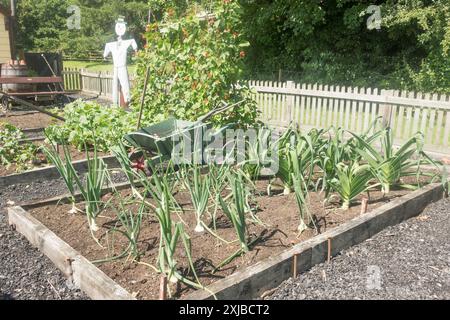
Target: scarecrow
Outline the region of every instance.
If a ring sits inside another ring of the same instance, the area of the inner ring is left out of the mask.
[[[119,82],[121,87],[123,97],[126,104],[131,100],[129,80],[127,66],[127,56],[130,46],[136,53],[138,48],[135,39],[123,40],[122,38],[126,32],[127,26],[126,22],[124,21],[124,17],[119,17],[115,26],[115,31],[118,37],[118,41],[107,43],[104,52],[104,58],[108,57],[111,53],[113,60],[114,67],[113,82],[113,104],[120,105],[119,99],[118,88]]]

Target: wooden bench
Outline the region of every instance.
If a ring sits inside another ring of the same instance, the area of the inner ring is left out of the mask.
[[[39,85],[37,84],[55,85],[55,88],[48,91],[12,92],[5,92],[8,96],[13,97],[21,97],[30,99],[34,99],[36,101],[43,101],[45,100],[50,101],[55,100],[55,97],[60,97],[61,95],[65,95],[70,94],[75,92],[65,91],[63,86],[64,82],[63,77],[59,76],[47,77],[22,77],[8,76],[0,77],[0,85],[9,84],[30,84]],[[1,104],[3,108],[9,108],[9,99],[5,95],[1,97]]]

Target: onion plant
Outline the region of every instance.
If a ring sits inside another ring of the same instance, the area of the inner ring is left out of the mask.
[[[157,199],[157,206],[155,212],[155,214],[160,226],[160,240],[158,260],[158,270],[166,275],[169,281],[174,283],[179,281],[197,288],[203,288],[196,274],[191,254],[191,242],[188,235],[184,230],[183,225],[180,221],[175,223],[172,219],[172,195],[166,182],[161,180],[162,192]],[[189,280],[177,271],[177,266],[178,264],[175,258],[176,249],[180,239],[181,239],[184,247],[184,251],[189,263],[189,266],[196,280],[196,282]]]
[[[343,163],[339,163],[336,167],[336,177],[330,182],[333,188],[340,196],[342,203],[342,209],[346,210],[350,207],[351,203],[356,197],[370,188],[375,186],[370,186],[369,183],[373,177],[369,165],[360,165],[357,161],[349,164]]]
[[[86,146],[86,154],[88,170],[85,176],[85,183],[82,182],[82,177],[78,174],[73,165],[69,150],[67,146],[63,145],[64,155],[65,160],[62,160],[60,155],[55,149],[51,150],[44,147],[43,150],[49,157],[50,161],[54,163],[58,171],[61,175],[72,195],[73,208],[72,213],[77,209],[74,206],[75,201],[74,196],[74,185],[76,185],[82,196],[85,203],[85,212],[91,231],[97,231],[98,227],[95,220],[98,215],[103,208],[101,197],[103,188],[109,180],[109,176],[106,165],[102,159],[98,156],[97,150],[94,143],[94,153],[92,157],[89,154],[88,148]]]
[[[94,147],[94,153],[91,159],[87,150],[86,152],[88,168],[86,175],[86,182],[83,184],[80,177],[76,173],[72,165],[71,167],[75,178],[75,182],[85,202],[85,211],[91,231],[97,231],[98,227],[96,223],[96,219],[103,207],[101,199],[103,188],[110,179],[105,162],[98,156],[96,147]]]
[[[219,201],[222,209],[224,213],[231,222],[235,230],[239,240],[242,252],[248,252],[249,250],[247,238],[247,233],[246,214],[247,210],[246,205],[246,194],[245,189],[244,182],[241,175],[235,173],[229,175],[230,186],[232,191],[232,199],[230,204],[227,204],[222,196],[219,197]]]
[[[169,161],[165,170],[160,168],[156,168],[152,163],[151,159],[147,159],[143,151],[143,157],[139,160],[140,164],[139,166],[135,166],[129,157],[126,146],[120,141],[116,146],[112,147],[111,151],[118,161],[122,170],[126,175],[131,185],[134,196],[135,196],[144,201],[148,195],[160,200],[159,198],[163,191],[162,183],[166,183],[170,188],[171,190],[175,188],[173,176],[175,176],[172,162]],[[175,206],[174,210],[179,210],[179,207],[172,195],[171,204]],[[146,194],[141,194],[138,189],[138,185],[144,188]],[[148,177],[145,167],[148,167],[152,175]],[[147,201],[146,202],[147,205],[154,208],[154,205]]]
[[[112,230],[112,232],[116,232],[121,234],[128,240],[129,244],[128,249],[124,252],[128,252],[135,259],[139,259],[140,254],[138,247],[138,242],[141,229],[142,221],[147,207],[144,201],[140,201],[139,206],[137,212],[133,212],[132,208],[127,208],[127,205],[131,205],[136,203],[134,199],[128,202],[120,198],[120,193],[114,199],[118,199],[119,203],[117,207],[113,205],[107,206],[114,210],[119,223]]]
[[[213,163],[208,165],[208,175],[210,176],[210,180],[211,190],[210,195],[211,199],[214,204],[214,209],[211,217],[213,225],[214,230],[217,230],[216,221],[217,223],[217,211],[220,205],[220,197],[223,191],[227,184],[227,178],[229,174],[230,170],[230,166],[226,162],[219,164]]]
[[[75,178],[74,173],[76,174],[73,168],[71,155],[67,145],[62,145],[64,156],[64,160],[62,160],[57,149],[53,143],[51,143],[51,148],[47,148],[46,146],[42,146],[41,149],[45,155],[49,162],[53,164],[62,178],[68,190],[71,195],[70,200],[72,205],[72,209],[68,213],[75,214],[78,210],[75,204]]]
[[[183,179],[191,197],[191,200],[195,210],[197,224],[194,231],[200,233],[205,231],[204,226],[202,219],[203,216],[207,210],[209,200],[210,196],[211,180],[210,176],[207,174],[202,175],[201,171],[201,167],[195,164],[191,166],[187,166],[183,168],[185,179]]]

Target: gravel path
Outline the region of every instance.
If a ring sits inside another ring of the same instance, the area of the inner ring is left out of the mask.
[[[57,299],[88,299],[85,295],[78,290],[74,289],[67,283],[65,278],[52,262],[31,245],[15,231],[10,230],[4,214],[0,213],[0,300],[19,299],[36,299],[40,300]]]
[[[343,252],[328,264],[324,263],[316,266],[304,274],[300,274],[297,279],[290,279],[281,284],[269,299],[383,299],[450,299],[450,198],[429,205],[421,215],[385,230],[368,240]]]
[[[49,259],[48,259],[35,248],[29,244],[27,240],[16,232],[11,230],[8,225],[5,208],[9,200],[18,203],[47,198],[59,195],[66,192],[64,185],[61,179],[56,180],[36,182],[28,185],[15,185],[9,186],[0,190],[0,300],[6,299],[87,299],[87,297],[78,290],[74,289],[67,283],[65,278]]]

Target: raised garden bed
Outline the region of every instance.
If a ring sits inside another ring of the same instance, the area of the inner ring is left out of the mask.
[[[30,129],[43,128],[55,123],[59,121],[45,114],[35,111],[24,111],[20,112],[16,111],[12,111],[0,117],[0,122],[6,122],[15,126],[21,129]]]
[[[213,273],[214,267],[239,248],[237,243],[226,245],[208,233],[197,234],[192,230],[195,225],[194,215],[190,213],[189,195],[181,191],[176,194],[176,198],[185,211],[182,218],[190,228],[185,230],[191,235],[194,263],[202,284],[209,287],[209,291],[195,291],[181,284],[172,287],[176,298],[186,298],[201,299],[212,298],[211,292],[215,293],[217,298],[239,299],[259,297],[264,291],[272,288],[293,274],[293,257],[297,255],[295,266],[298,273],[305,271],[313,265],[327,259],[328,249],[333,256],[343,249],[366,239],[386,227],[418,214],[428,203],[441,199],[443,190],[441,184],[434,184],[417,191],[393,190],[388,197],[383,197],[380,191],[370,192],[369,213],[360,215],[359,201],[347,211],[342,211],[336,203],[323,208],[322,197],[314,193],[311,196],[310,208],[316,217],[319,235],[312,230],[308,230],[297,237],[298,220],[294,195],[275,195],[271,197],[260,195],[255,199],[260,209],[256,215],[267,225],[249,224],[249,234],[258,239],[249,253],[235,259],[221,270]],[[106,236],[116,221],[114,213],[107,210],[102,213],[97,222],[101,229],[94,234],[106,248],[101,249],[91,236],[85,216],[69,214],[70,204],[42,204],[27,206],[28,214],[17,207],[9,209],[10,222],[34,244],[40,247],[47,242],[38,238],[49,233],[41,228],[41,223],[47,227],[66,243],[75,250],[72,254],[78,257],[78,253],[90,260],[104,259],[121,253],[127,242],[123,237],[117,234]],[[97,265],[103,272],[131,294],[127,295],[122,293],[115,298],[157,299],[159,294],[159,274],[147,265],[154,264],[158,250],[159,232],[158,223],[151,217],[143,224],[138,244],[143,253],[139,263],[123,259]],[[234,230],[219,214],[217,232],[219,236],[229,241],[233,240]],[[261,195],[265,189],[265,181],[260,181],[257,185]],[[131,190],[121,190],[122,197],[128,195]],[[67,266],[56,265],[67,274]],[[181,255],[176,258],[181,262],[186,259]],[[112,196],[108,194],[102,199],[106,201]],[[27,224],[36,229],[30,231]],[[187,267],[185,260],[180,266]],[[112,292],[107,298],[115,297]],[[94,299],[102,296],[93,294]]]
[[[25,177],[30,174],[28,172],[34,170],[48,168],[51,172],[53,165],[49,164],[44,154],[39,150],[36,155],[36,159],[33,163],[34,169],[30,170],[18,172],[16,164],[12,164],[8,167],[0,166],[0,181],[4,177],[11,175],[15,176],[14,180],[18,182],[14,183],[25,183],[28,181]],[[69,147],[71,157],[74,162],[85,162],[86,156],[86,152],[78,150],[72,146]],[[41,171],[42,178],[49,178],[48,171]],[[98,155],[102,157],[112,158],[106,153],[99,152]],[[43,141],[33,143],[37,146],[43,145]],[[59,152],[62,157],[63,155],[62,147]],[[20,176],[24,178],[23,180],[20,180]],[[35,177],[38,179],[40,177]],[[1,181],[0,185],[2,185]]]

